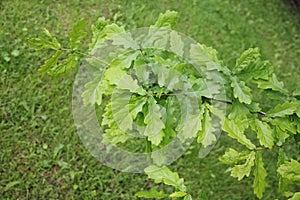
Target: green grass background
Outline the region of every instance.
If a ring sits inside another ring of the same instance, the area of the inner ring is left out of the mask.
[[[169,9],[179,11],[179,19],[175,29],[202,43],[217,49],[220,57],[229,68],[242,51],[250,47],[259,47],[264,58],[269,60],[274,64],[276,73],[290,90],[299,88],[300,68],[300,14],[283,0],[266,1],[262,0],[251,1],[223,0],[206,1],[202,0],[161,0],[157,1],[133,0],[89,0],[85,1],[75,0],[58,1],[46,0],[1,0],[0,5],[0,171],[0,199],[101,199],[106,200],[135,199],[134,194],[141,189],[148,189],[154,186],[153,182],[147,179],[145,175],[122,173],[106,167],[93,158],[85,149],[76,133],[72,118],[71,101],[73,74],[65,78],[52,78],[37,75],[37,69],[50,54],[46,52],[36,52],[28,47],[25,39],[39,36],[44,27],[50,30],[63,44],[68,42],[68,33],[71,29],[72,24],[81,18],[87,19],[90,26],[98,17],[103,16],[123,24],[129,29],[148,26],[154,23],[159,13]],[[236,143],[222,136],[222,142],[218,142],[216,146],[209,156],[203,159],[197,157],[199,147],[195,145],[180,159],[170,167],[175,170],[184,178],[194,198],[199,200],[201,194],[205,193],[209,199],[255,199],[252,190],[252,178],[240,181],[233,179],[225,166],[218,161],[218,157],[229,147]],[[278,187],[275,172],[276,152],[268,152],[263,156],[267,159],[265,163],[270,175],[268,179],[268,186],[264,199],[281,199],[276,189]],[[160,189],[165,188],[159,185]]]

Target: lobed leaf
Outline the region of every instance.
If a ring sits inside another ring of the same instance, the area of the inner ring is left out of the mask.
[[[135,194],[135,196],[139,197],[140,198],[149,198],[154,199],[152,198],[159,199],[164,199],[168,197],[169,197],[169,195],[162,192],[163,191],[158,191],[153,189],[150,191],[140,191]]]
[[[224,123],[222,129],[227,132],[229,136],[233,138],[238,140],[238,142],[244,145],[249,149],[254,149],[257,147],[245,136],[244,132],[245,128],[244,122],[240,120],[236,120],[234,121],[227,118],[224,121]]]
[[[165,127],[164,123],[162,120],[161,107],[157,104],[156,100],[152,97],[150,97],[147,104],[148,106],[148,111],[146,115],[145,116],[144,123],[147,125],[145,130],[144,135],[147,136],[149,141],[151,141],[151,143],[155,145],[159,145],[162,140],[164,136],[164,134],[163,130]]]
[[[261,152],[257,152],[256,155],[255,163],[254,176],[254,178],[255,176],[253,185],[254,189],[254,193],[260,200],[263,196],[263,194],[267,185],[265,179],[267,175],[267,173],[264,167],[264,165]]]
[[[173,172],[168,168],[166,166],[162,167],[161,168],[153,165],[148,167],[144,170],[150,179],[154,179],[156,183],[164,182],[167,186],[168,185],[174,186],[175,188],[182,192],[186,192],[186,187],[184,184],[184,180],[181,178],[179,176],[176,172]]]
[[[96,74],[94,79],[86,84],[85,86],[85,90],[81,95],[83,99],[85,105],[92,105],[92,106],[96,104],[99,105],[101,105],[102,101],[102,96],[103,94],[100,87],[102,82],[102,73],[98,73],[100,74]]]
[[[56,66],[61,55],[61,51],[55,51],[57,52],[53,55],[47,60],[45,62],[39,69],[38,72],[39,74],[43,74],[50,71],[51,69],[52,68]]]
[[[240,57],[236,60],[236,64],[233,70],[234,73],[241,71],[248,67],[260,57],[260,50],[257,48],[249,48],[249,49],[243,52]]]
[[[250,104],[251,102],[252,97],[251,94],[251,89],[244,84],[246,83],[242,81],[238,81],[238,78],[236,76],[232,76],[231,78],[232,84],[231,82],[231,86],[233,89],[233,94],[235,98],[236,98],[242,103]]]
[[[171,28],[175,25],[178,17],[178,13],[174,11],[167,10],[166,12],[162,14],[162,12],[159,16],[158,19],[154,25],[154,27],[160,28],[159,27],[169,26]]]
[[[205,148],[210,145],[217,140],[216,136],[214,135],[215,129],[212,125],[212,119],[209,112],[208,108],[205,107],[204,110],[204,114],[202,124],[202,128],[199,130],[198,135],[197,141],[198,143],[202,143]],[[202,113],[201,115],[203,115]]]
[[[277,105],[275,108],[267,112],[267,115],[270,117],[283,117],[287,115],[291,115],[296,112],[299,106],[299,103],[297,102],[285,102],[285,103]]]
[[[229,150],[225,152],[225,154],[221,157],[218,159],[223,163],[229,165],[234,165],[238,163],[240,161],[247,159],[247,158],[249,154],[249,152],[248,151],[238,152],[234,149],[230,148],[229,149]]]
[[[281,164],[277,170],[277,172],[284,178],[293,181],[300,181],[300,163],[297,161],[293,159],[292,158],[290,162],[287,161],[283,163],[285,164]]]
[[[244,176],[249,176],[252,168],[254,165],[255,156],[255,152],[253,151],[251,151],[247,158],[245,163],[241,165],[236,165],[232,168],[231,175],[233,177],[238,178],[238,180],[240,180],[244,178]]]
[[[87,34],[86,30],[85,32],[86,23],[84,19],[82,19],[78,21],[73,25],[72,30],[70,34],[70,48],[73,49],[78,49],[81,45],[81,40],[85,38]]]
[[[253,82],[257,83],[259,88],[264,89],[271,89],[275,91],[282,92],[280,93],[287,94],[288,92],[288,90],[284,88],[284,86],[283,82],[279,82],[277,79],[276,75],[273,73],[271,77],[270,76],[268,80],[265,80],[259,79]]]
[[[257,133],[257,137],[259,140],[260,144],[270,149],[272,148],[274,144],[274,140],[273,131],[269,125],[268,124],[257,119],[253,119],[255,120],[250,121],[250,127]]]

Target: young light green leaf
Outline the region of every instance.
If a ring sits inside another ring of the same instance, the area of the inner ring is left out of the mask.
[[[279,174],[278,175],[279,183],[278,187],[280,192],[284,195],[287,196],[291,196],[291,195],[289,191],[289,181],[285,179]],[[286,156],[283,149],[281,149],[283,148],[279,149],[279,151],[277,163],[277,168],[279,168],[286,160]]]
[[[184,50],[184,44],[181,37],[176,31],[172,31],[170,34],[170,50],[174,53],[179,56],[183,56]]]
[[[265,179],[267,175],[267,173],[264,167],[264,165],[261,152],[257,152],[256,155],[255,163],[254,176],[255,177],[253,186],[254,188],[254,193],[260,200],[263,196],[263,194],[267,185]]]
[[[60,44],[54,36],[52,36],[50,32],[46,29],[45,28],[43,32],[46,37],[47,38],[41,37],[35,38],[27,40],[27,41],[29,45],[37,50],[46,49],[51,49],[56,50],[56,51],[60,49],[61,45]]]
[[[224,121],[224,123],[222,129],[227,132],[229,136],[233,138],[238,140],[238,142],[244,145],[249,149],[254,149],[257,147],[245,136],[244,132],[245,128],[244,122],[240,120],[236,120],[234,121],[227,118]]]
[[[287,94],[288,92],[288,90],[284,88],[284,86],[283,82],[279,82],[277,79],[276,75],[273,72],[272,77],[269,77],[269,80],[264,80],[260,79],[253,82],[257,83],[259,88],[264,89],[271,89],[275,91],[278,91],[284,94]]]
[[[225,152],[225,154],[221,157],[218,159],[223,163],[229,165],[234,165],[238,163],[239,161],[247,159],[247,158],[249,154],[249,152],[248,151],[238,152],[234,149],[230,148],[229,149],[229,150]]]
[[[138,113],[141,112],[142,112],[143,107],[146,103],[146,98],[142,96],[137,96],[139,97],[131,97],[134,99],[131,99],[129,106],[129,111],[131,115],[132,119],[135,119],[136,118]]]
[[[201,119],[203,118],[204,108],[205,107],[201,107],[199,111],[199,105],[197,99],[193,97],[186,95],[178,95],[177,97],[180,104],[181,118],[176,129],[178,132],[178,137],[181,141],[185,141],[185,139],[192,138],[196,136],[198,131],[202,128],[201,123]]]
[[[280,146],[281,146],[290,135],[286,133],[288,132],[284,130],[283,130],[278,126],[276,126],[275,129],[274,134],[275,132],[276,144]]]
[[[279,104],[273,109],[267,112],[267,115],[270,117],[282,117],[287,115],[291,115],[296,112],[299,106],[299,103],[297,102],[286,102],[282,104]]]
[[[60,63],[52,68],[51,69],[49,72],[49,75],[53,76],[64,75],[68,73],[71,69],[76,67],[77,63],[77,58],[76,54],[70,54],[69,56]]]
[[[291,159],[291,161],[289,162],[287,161],[283,163],[285,164],[280,165],[277,171],[282,177],[291,181],[300,181],[300,164],[297,160]]]
[[[107,130],[106,128],[105,131],[105,132],[103,136],[103,143],[107,145],[115,144],[119,143],[123,143],[127,141],[130,137],[131,136],[126,135],[126,133],[122,130],[119,127],[119,126],[114,119],[112,109],[112,102],[109,102],[106,106],[102,121],[102,126],[104,127],[108,126]]]
[[[109,80],[109,83],[113,85],[117,85],[122,78],[126,75],[126,71],[125,71],[118,67],[109,67],[104,73],[104,77],[108,82]]]
[[[147,94],[146,93],[146,92],[142,87],[138,85],[137,80],[135,80],[129,75],[125,74],[117,83],[117,85],[116,83],[117,88],[125,90],[128,90],[133,93],[137,93],[143,95]]]
[[[242,81],[238,81],[237,77],[236,76],[232,76],[231,79],[232,81],[231,86],[233,89],[233,94],[235,98],[238,98],[241,103],[243,103],[250,104],[251,102],[252,97],[251,94],[251,89],[244,84],[246,83]]]
[[[162,192],[163,191],[159,191],[152,189],[154,190],[148,191],[140,191],[135,194],[135,196],[139,197],[140,198],[149,198],[154,199],[152,198],[159,199],[164,199],[169,197],[169,195]]]
[[[61,51],[56,51],[56,53],[51,57],[47,60],[46,59],[45,64],[40,67],[38,71],[38,74],[43,74],[51,70],[51,68],[52,68],[57,65],[58,61],[58,59],[59,59],[61,55]]]
[[[238,180],[240,180],[244,178],[244,176],[245,176],[249,177],[251,170],[254,165],[255,156],[255,152],[253,151],[252,150],[250,154],[249,154],[247,159],[245,163],[241,165],[236,165],[232,168],[231,175],[233,177],[238,178]]]
[[[132,61],[134,61],[137,57],[139,54],[139,52],[137,51],[131,51],[127,52],[116,58],[111,62],[110,67],[111,68],[115,68],[126,69],[130,67],[132,63]]]
[[[203,48],[203,45],[197,44],[191,44],[190,49],[190,59],[196,64],[200,66],[204,65],[208,62],[213,61],[213,59],[209,53]]]
[[[257,119],[250,121],[250,127],[257,133],[257,137],[259,140],[260,144],[270,149],[272,148],[274,144],[274,140],[273,131],[269,125],[268,124]]]
[[[148,140],[152,142],[152,144],[157,145],[161,142],[164,136],[164,132],[162,131],[165,127],[164,123],[162,120],[162,115],[160,110],[161,108],[153,97],[150,97],[148,101],[148,111],[145,117],[144,122],[147,126],[145,130],[144,135],[148,137]]]
[[[177,191],[179,192],[174,192],[168,196],[172,198],[177,198],[184,197],[188,194],[185,192]]]
[[[249,65],[256,61],[260,56],[260,52],[258,48],[249,48],[249,49],[243,52],[240,57],[236,60],[236,64],[233,70],[234,73],[241,71],[246,68],[250,66]]]
[[[84,39],[87,34],[86,30],[85,32],[86,23],[84,19],[82,19],[78,21],[73,25],[72,30],[70,34],[70,48],[73,49],[78,49],[81,45],[81,40]]]
[[[85,91],[82,93],[82,97],[85,105],[90,105],[92,106],[96,104],[99,105],[101,105],[102,101],[102,94],[103,94],[100,88],[100,86],[102,82],[102,73],[98,73],[100,74],[96,74],[95,78],[91,81],[86,84],[85,87]]]
[[[280,117],[276,118],[272,118],[270,121],[272,125],[277,126],[282,130],[284,131],[288,131],[294,134],[298,133],[297,132],[297,128],[295,124],[287,117]]]
[[[134,41],[130,33],[131,32],[121,32],[123,33],[116,34],[112,36],[113,43],[111,44],[115,45],[122,46],[126,49],[130,49],[128,48],[135,49],[139,49],[139,46],[136,41]]]
[[[176,172],[172,172],[170,169],[165,166],[161,168],[153,165],[148,167],[144,170],[150,179],[154,179],[156,183],[160,183],[162,182],[168,185],[174,186],[175,188],[182,192],[186,192],[186,186],[184,185],[184,181],[181,177],[180,179],[179,176]]]
[[[241,80],[257,80],[259,79],[268,80],[270,76],[274,73],[274,69],[273,66],[270,61],[260,61],[260,60],[251,64],[245,68],[241,71],[236,74]]]
[[[210,145],[214,142],[216,141],[216,136],[214,135],[215,129],[212,125],[212,118],[211,118],[209,110],[205,107],[204,112],[204,114],[202,123],[202,127],[203,128],[199,129],[197,141],[198,143],[202,143],[205,148]],[[202,112],[200,116],[203,115]],[[201,123],[200,124],[201,126]]]
[[[112,115],[114,120],[117,124],[120,129],[125,132],[132,129],[132,126],[133,120],[129,111],[129,101],[132,94],[130,92],[124,91],[120,92],[115,92],[112,96],[112,104],[111,102],[112,110]]]
[[[159,16],[158,19],[155,24],[154,27],[158,27],[158,28],[166,26],[170,26],[171,29],[176,23],[178,17],[178,13],[174,11],[167,10],[166,12],[162,14],[162,12]]]

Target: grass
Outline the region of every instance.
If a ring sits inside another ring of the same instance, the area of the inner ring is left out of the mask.
[[[47,28],[59,38],[62,43],[66,43],[71,26],[77,19],[86,18],[90,24],[100,16],[104,16],[114,21],[125,24],[129,29],[139,27],[148,26],[154,22],[160,12],[170,9],[177,10],[180,15],[176,29],[190,36],[201,43],[214,47],[227,65],[231,66],[242,51],[250,47],[260,47],[264,58],[271,60],[279,76],[291,91],[298,86],[297,81],[300,77],[300,37],[299,14],[281,0],[267,1],[241,1],[227,0],[205,1],[195,0],[187,1],[169,0],[151,1],[89,0],[84,2],[77,0],[59,2],[50,0],[38,1],[2,0],[0,4],[0,68],[1,72],[0,91],[0,199],[135,199],[134,194],[142,188],[147,189],[154,185],[145,175],[121,173],[104,166],[91,156],[85,149],[76,133],[73,123],[71,107],[72,82],[74,77],[52,79],[46,76],[37,76],[36,72],[43,59],[48,57],[48,52],[35,52],[26,45],[26,39],[39,35],[43,27]],[[221,140],[206,159],[199,159],[197,155],[199,147],[195,145],[180,159],[170,166],[184,177],[192,192],[193,197],[197,200],[203,191],[210,199],[255,199],[252,193],[252,178],[238,182],[232,178],[217,158],[231,145],[236,144],[222,135]],[[266,165],[271,177],[275,177],[276,151],[264,154],[267,160]],[[265,199],[279,198],[276,180],[271,178],[266,193]]]

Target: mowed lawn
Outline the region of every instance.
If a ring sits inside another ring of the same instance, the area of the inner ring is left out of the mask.
[[[75,199],[132,200],[137,198],[133,195],[140,190],[155,187],[166,190],[170,188],[155,184],[142,174],[132,174],[119,172],[103,165],[87,152],[76,133],[72,116],[72,107],[71,102],[74,73],[62,79],[36,75],[38,68],[49,55],[49,52],[37,52],[28,47],[25,39],[39,36],[46,27],[65,45],[68,41],[68,34],[72,26],[78,19],[85,18],[90,26],[99,17],[103,16],[130,29],[148,26],[155,22],[158,14],[168,9],[179,11],[179,19],[175,29],[206,45],[211,46],[217,50],[225,65],[230,67],[243,50],[252,47],[259,47],[264,59],[268,59],[274,64],[276,73],[290,90],[299,88],[300,72],[300,12],[293,8],[287,0],[257,1],[221,0],[210,1],[198,0],[181,1],[177,0],[160,0],[156,1],[136,0],[88,0],[84,1],[74,0],[63,1],[41,0],[0,0],[0,169],[0,199]],[[194,145],[176,162],[170,168],[178,172],[185,180],[194,199],[200,199],[201,195],[215,200],[222,199],[255,199],[252,188],[253,178],[238,181],[231,177],[226,166],[219,162],[218,158],[229,147],[236,144],[233,140],[227,138],[224,133],[210,154],[203,159],[198,158],[199,145]],[[264,199],[279,199],[278,187],[275,170],[277,159],[275,150],[264,154],[266,167],[268,171],[268,185]],[[272,101],[265,98],[263,103],[268,104]],[[295,147],[285,146],[286,151]]]

